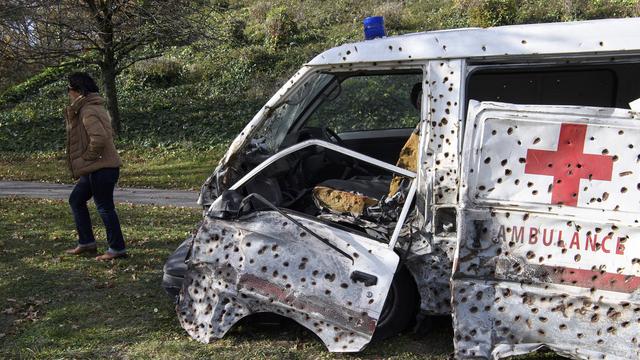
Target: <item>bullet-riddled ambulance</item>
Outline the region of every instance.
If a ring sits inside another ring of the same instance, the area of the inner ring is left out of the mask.
[[[266,312],[288,317],[310,330],[333,352],[357,352],[373,340],[382,340],[431,315],[453,314],[455,358],[499,358],[531,352],[543,347],[572,358],[638,359],[640,355],[640,119],[634,101],[640,97],[640,18],[450,30],[385,37],[347,44],[323,52],[301,68],[246,125],[203,186],[198,202],[204,207],[203,221],[166,263],[164,287],[177,296],[178,319],[189,335],[205,344],[220,338],[243,317]]]

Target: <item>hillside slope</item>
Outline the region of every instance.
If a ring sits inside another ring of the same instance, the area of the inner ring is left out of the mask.
[[[132,147],[183,146],[209,149],[228,142],[281,84],[302,64],[326,48],[362,38],[362,18],[371,15],[384,15],[389,35],[445,28],[575,20],[598,18],[636,16],[640,13],[640,6],[636,0],[571,0],[561,1],[525,0],[467,0],[361,1],[349,0],[317,1],[213,0],[219,9],[210,17],[207,36],[189,46],[167,49],[162,57],[139,63],[119,76],[118,81],[122,118],[122,131],[118,140],[122,148]],[[66,103],[65,73],[72,69],[48,67],[22,83],[8,87],[0,96],[0,152],[58,151],[64,146],[63,108]],[[85,69],[97,75],[96,69]]]

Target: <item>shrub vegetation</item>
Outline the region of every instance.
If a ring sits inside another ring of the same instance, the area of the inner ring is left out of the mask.
[[[259,0],[212,0],[218,9],[208,17],[207,32],[203,38],[185,46],[166,49],[162,57],[137,63],[120,74],[118,78],[122,125],[118,140],[120,148],[151,148],[169,146],[184,146],[195,149],[211,149],[228,143],[251,118],[274,91],[304,63],[325,49],[345,42],[362,40],[362,18],[371,15],[384,15],[389,35],[446,28],[560,21],[636,16],[640,13],[640,7],[635,0],[418,0],[409,1],[339,0],[329,1]],[[64,146],[63,108],[66,103],[65,73],[77,69],[62,66],[43,69],[25,81],[0,89],[0,152],[60,151]],[[97,69],[85,68],[90,72],[98,76]]]

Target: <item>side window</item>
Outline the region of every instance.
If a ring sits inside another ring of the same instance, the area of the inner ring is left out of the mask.
[[[518,104],[541,105],[567,105],[628,108],[628,103],[640,97],[640,86],[637,80],[640,76],[640,64],[635,63],[619,64],[585,65],[548,67],[544,69],[526,68],[505,70],[494,66],[472,72],[468,80],[467,91],[467,98],[471,100],[486,101],[494,101]]]
[[[307,127],[327,127],[337,132],[400,128],[414,128],[419,121],[419,112],[411,103],[410,98],[411,90],[416,83],[421,83],[422,74],[387,74],[385,75],[351,76],[342,80],[339,87],[332,91],[309,118],[306,124]]]

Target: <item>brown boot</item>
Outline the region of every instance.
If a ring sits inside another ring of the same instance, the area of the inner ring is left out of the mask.
[[[65,253],[71,255],[89,255],[93,256],[93,255],[97,254],[97,246],[93,246],[85,247],[78,246],[74,248],[66,250]]]
[[[107,261],[119,258],[126,258],[128,254],[124,253],[115,253],[105,252],[105,253],[96,257],[95,260],[100,261]]]

